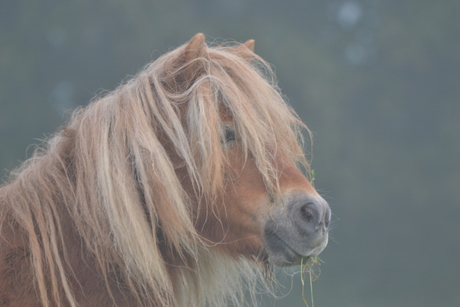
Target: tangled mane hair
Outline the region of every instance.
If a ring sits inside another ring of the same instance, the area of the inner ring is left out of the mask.
[[[75,111],[69,123],[56,134],[12,175],[10,180],[0,188],[0,229],[13,229],[24,243],[34,287],[43,306],[79,306],[79,272],[74,271],[74,250],[78,256],[85,253],[84,260],[101,279],[115,306],[118,300],[114,292],[119,291],[133,303],[128,306],[224,306],[230,301],[236,305],[244,305],[244,288],[255,286],[259,277],[264,276],[266,264],[263,260],[231,256],[213,249],[195,227],[196,215],[214,213],[212,206],[228,183],[225,172],[229,164],[223,140],[226,127],[233,126],[245,158],[252,156],[269,190],[277,192],[277,174],[272,164],[274,152],[282,152],[292,161],[308,167],[302,148],[301,131],[305,127],[283,99],[270,66],[251,50],[253,40],[244,44],[228,43],[213,47],[206,46],[204,35],[198,34],[191,42],[163,55],[114,91]]]

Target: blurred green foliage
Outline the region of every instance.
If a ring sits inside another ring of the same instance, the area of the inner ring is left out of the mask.
[[[429,1],[329,0],[251,0],[206,0],[58,1],[4,0],[0,5],[0,170],[3,177],[30,154],[28,146],[50,134],[66,121],[68,110],[88,103],[96,94],[113,89],[123,80],[163,53],[185,42],[198,32],[207,33],[209,42],[230,38],[242,41],[255,38],[257,52],[274,65],[282,88],[291,103],[315,134],[313,166],[316,172],[315,185],[330,203],[334,214],[331,242],[322,256],[321,277],[314,285],[316,306],[374,307],[395,306],[459,306],[460,258],[460,164],[460,2],[456,0]],[[292,292],[281,301],[265,300],[266,306],[302,306],[300,276],[279,275],[285,282],[280,288],[282,293]]]

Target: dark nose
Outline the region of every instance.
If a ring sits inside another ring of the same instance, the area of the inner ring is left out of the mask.
[[[331,212],[329,206],[326,201],[321,198],[306,197],[299,200],[297,200],[297,204],[292,207],[294,218],[300,228],[304,231],[311,233],[317,232],[321,230],[326,231],[329,226],[331,216]]]

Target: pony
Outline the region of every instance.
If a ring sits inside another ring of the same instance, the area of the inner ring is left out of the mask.
[[[67,124],[34,151],[34,155],[12,173],[0,189],[0,306],[167,306],[244,306],[262,285],[271,284],[273,266],[294,266],[318,254],[326,247],[331,213],[328,204],[315,190],[308,176],[309,163],[304,154],[302,134],[307,128],[283,98],[270,65],[253,52],[254,41],[226,43],[209,48],[203,34],[197,34],[187,43],[161,56],[115,90],[76,110]]]

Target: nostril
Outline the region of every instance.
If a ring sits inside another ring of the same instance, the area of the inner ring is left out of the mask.
[[[306,204],[302,206],[300,210],[303,217],[307,222],[312,222],[315,218],[315,213],[313,207],[312,209],[313,204]]]
[[[325,227],[328,228],[331,220],[331,214],[330,210],[327,210],[325,218]]]
[[[307,236],[326,232],[329,226],[331,213],[328,203],[320,197],[314,197],[307,195],[301,195],[291,199],[286,209],[290,219],[301,233]]]

